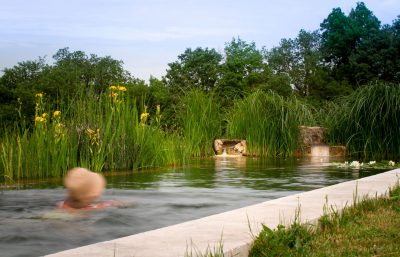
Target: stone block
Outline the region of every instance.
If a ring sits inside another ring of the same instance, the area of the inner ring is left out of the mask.
[[[236,139],[215,139],[213,145],[214,151],[216,155],[221,155],[225,153],[225,154],[230,155],[246,155],[246,140]]]

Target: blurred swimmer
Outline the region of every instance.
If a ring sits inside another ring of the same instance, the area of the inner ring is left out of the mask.
[[[63,209],[70,210],[92,210],[105,208],[112,207],[122,207],[124,204],[114,201],[107,201],[99,202],[95,203],[95,200],[100,197],[104,190],[106,183],[105,178],[101,175],[97,173],[92,172],[84,168],[77,167],[70,170],[64,179],[64,184],[67,190],[67,195],[66,199],[62,202],[58,204],[58,207]]]

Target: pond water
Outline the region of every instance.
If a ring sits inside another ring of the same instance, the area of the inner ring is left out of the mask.
[[[55,206],[66,195],[61,183],[39,182],[25,184],[18,190],[0,190],[0,256],[38,256],[93,243],[138,233],[250,205],[277,198],[379,173],[377,170],[362,170],[340,169],[330,166],[323,160],[314,161],[307,159],[272,160],[248,158],[218,158],[193,161],[190,165],[180,168],[170,168],[154,171],[143,171],[132,174],[107,176],[107,188],[101,200],[115,200],[124,202],[126,207],[99,210],[72,215],[56,210]]]

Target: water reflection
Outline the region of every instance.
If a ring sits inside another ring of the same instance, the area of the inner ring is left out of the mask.
[[[245,171],[246,167],[247,159],[249,158],[241,156],[234,157],[218,156],[219,157],[215,157],[214,164],[214,168],[215,172],[221,172],[230,169],[242,170]]]

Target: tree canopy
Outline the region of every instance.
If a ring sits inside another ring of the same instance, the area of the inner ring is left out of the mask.
[[[363,2],[359,2],[347,15],[339,8],[334,8],[315,31],[300,30],[296,38],[283,38],[278,45],[268,50],[264,47],[258,48],[254,42],[248,42],[238,37],[227,43],[222,51],[206,47],[188,48],[168,65],[165,76],[159,79],[151,77],[148,83],[133,77],[123,66],[123,62],[109,56],[101,57],[81,51],[72,51],[68,48],[62,48],[53,55],[54,63],[49,65],[43,57],[32,61],[23,61],[11,68],[6,68],[0,79],[0,121],[12,121],[18,118],[15,110],[20,110],[24,116],[30,117],[33,109],[35,92],[43,92],[51,97],[54,105],[69,101],[77,91],[91,87],[98,93],[104,92],[112,83],[123,83],[132,88],[129,94],[141,104],[161,104],[173,115],[176,102],[186,92],[192,89],[198,89],[204,93],[217,95],[224,106],[229,106],[234,98],[241,98],[247,94],[256,90],[273,91],[283,96],[294,95],[318,103],[348,94],[354,90],[373,81],[400,82],[400,16],[390,24],[383,25],[373,13]]]

